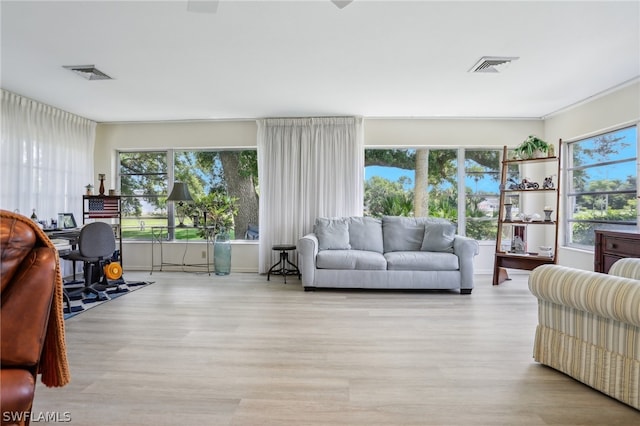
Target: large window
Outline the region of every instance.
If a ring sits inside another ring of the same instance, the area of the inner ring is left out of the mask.
[[[166,150],[157,152],[120,152],[119,158],[120,165],[119,169],[120,191],[122,198],[122,234],[124,239],[151,239],[151,226],[167,225],[167,217],[166,202],[168,183],[168,163]]]
[[[177,224],[181,221],[189,227],[207,225],[228,231],[233,239],[258,239],[258,202],[257,159],[255,150],[233,150],[217,151],[195,150],[168,150],[151,152],[119,152],[120,165],[119,169],[120,189],[123,201],[123,239],[152,239],[151,227]],[[174,181],[185,182],[194,201],[181,206],[167,203],[168,191]],[[176,239],[194,238],[194,231],[177,228],[170,234]]]
[[[633,126],[584,139],[567,143],[567,207],[566,211],[567,223],[566,243],[570,246],[584,248],[594,248],[594,229],[620,230],[635,231],[637,227],[637,127]]]
[[[480,240],[496,240],[499,191],[499,170],[501,150],[493,149],[435,149],[422,148],[418,149],[365,149],[365,214],[377,217],[385,215],[426,216],[447,218],[458,225],[458,233]]]

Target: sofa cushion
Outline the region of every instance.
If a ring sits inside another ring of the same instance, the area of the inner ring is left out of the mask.
[[[416,218],[393,216],[384,216],[382,220],[384,243],[384,253],[399,251],[419,251],[421,247],[424,235],[424,223],[419,223]]]
[[[454,253],[414,251],[406,251],[404,252],[395,252],[385,253],[384,256],[387,262],[387,270],[431,271],[446,271],[459,269],[459,259]]]
[[[382,220],[370,217],[351,217],[348,219],[349,237],[349,242],[352,250],[361,250],[374,251],[382,254],[384,249],[383,244]]]
[[[349,242],[349,234],[347,220],[346,218],[317,218],[315,224],[314,230],[318,240],[319,246],[319,250],[347,250],[351,248]]]
[[[453,253],[453,244],[455,237],[455,227],[453,224],[443,223],[425,223],[424,234],[421,250],[423,251],[446,252]]]
[[[387,266],[385,258],[382,254],[376,252],[360,250],[326,250],[318,253],[316,257],[316,267],[323,269],[358,270],[386,270]]]

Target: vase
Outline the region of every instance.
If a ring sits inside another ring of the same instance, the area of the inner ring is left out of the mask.
[[[505,215],[504,220],[507,221],[512,221],[512,204],[508,204],[506,203],[504,204],[505,210]]]
[[[231,243],[229,234],[225,232],[221,232],[215,236],[214,245],[214,270],[216,275],[227,275],[230,273],[231,261]]]
[[[105,178],[105,175],[103,174],[99,174],[100,185],[99,186],[99,194],[100,196],[104,196],[105,190],[104,182]]]

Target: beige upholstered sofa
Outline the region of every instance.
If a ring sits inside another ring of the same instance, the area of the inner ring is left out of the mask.
[[[617,261],[609,271],[609,275],[554,265],[541,266],[532,271],[529,280],[529,289],[538,298],[539,322],[536,332],[533,355],[535,360],[560,371],[612,397],[640,410],[640,259],[627,258]]]

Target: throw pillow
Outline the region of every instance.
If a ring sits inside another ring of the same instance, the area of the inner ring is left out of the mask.
[[[453,244],[455,236],[455,227],[453,224],[441,223],[429,223],[425,225],[424,236],[421,248],[422,251],[443,252],[453,252]]]
[[[424,238],[424,224],[420,223],[416,218],[393,216],[384,216],[382,219],[383,228],[384,248],[385,253],[397,251],[419,251]]]
[[[349,236],[351,249],[357,250],[375,251],[373,252],[383,253],[382,223],[380,219],[369,217],[350,217],[348,220]]]
[[[319,250],[329,250],[350,249],[348,226],[345,218],[317,218],[315,224],[315,231],[319,244]]]

